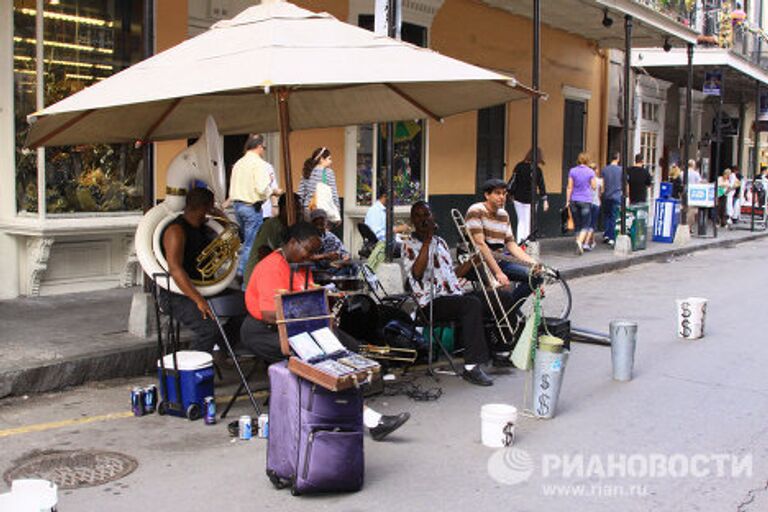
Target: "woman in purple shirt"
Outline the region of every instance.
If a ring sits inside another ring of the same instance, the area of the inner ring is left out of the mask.
[[[566,207],[570,207],[574,221],[576,234],[577,255],[583,254],[583,245],[591,229],[591,205],[596,183],[595,172],[588,166],[592,158],[585,152],[578,155],[577,166],[570,169],[569,173],[566,197]]]

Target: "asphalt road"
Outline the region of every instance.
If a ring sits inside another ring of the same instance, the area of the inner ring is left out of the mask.
[[[138,469],[114,483],[60,492],[60,511],[210,510],[278,510],[393,511],[397,510],[560,511],[768,511],[768,422],[768,374],[765,370],[768,314],[766,260],[768,239],[699,253],[664,263],[650,263],[614,273],[574,280],[574,325],[607,332],[610,319],[629,319],[640,323],[634,381],[626,383],[611,381],[610,349],[594,345],[575,344],[568,364],[556,417],[548,421],[520,418],[514,452],[497,451],[480,445],[480,406],[485,403],[502,402],[524,407],[525,373],[498,375],[492,388],[477,388],[451,377],[441,377],[442,397],[436,402],[415,402],[403,397],[377,397],[372,404],[383,412],[411,411],[413,419],[385,442],[366,441],[366,485],[356,494],[298,497],[273,489],[265,475],[265,440],[232,441],[221,423],[214,426],[156,415],[139,418],[129,416],[128,394],[132,385],[151,383],[151,378],[93,384],[62,393],[0,401],[0,471],[38,450],[94,449],[121,452],[138,460]],[[675,298],[703,296],[709,300],[705,339],[686,342],[675,337]],[[249,412],[247,402],[239,402],[234,414]]]

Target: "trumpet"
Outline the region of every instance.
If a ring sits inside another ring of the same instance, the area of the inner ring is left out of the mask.
[[[513,335],[514,330],[509,318],[510,312],[505,310],[502,300],[498,293],[499,283],[482,255],[466,225],[464,217],[461,212],[456,209],[451,209],[451,215],[459,235],[459,248],[465,253],[464,260],[468,257],[479,283],[476,287],[480,289],[487,304],[493,315],[502,344],[511,345],[514,341]]]

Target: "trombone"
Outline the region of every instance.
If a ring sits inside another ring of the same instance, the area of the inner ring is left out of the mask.
[[[358,352],[360,355],[372,359],[379,360],[400,361],[414,364],[417,358],[417,352],[415,349],[411,349],[392,347],[388,345],[381,345],[383,346],[369,344],[359,346]]]
[[[499,284],[476,245],[467,228],[464,217],[458,209],[451,209],[451,215],[459,235],[459,246],[466,254],[464,261],[468,257],[472,265],[475,275],[479,281],[478,285],[493,315],[502,343],[511,346],[514,342],[514,330],[509,318],[511,311],[506,311],[498,292]]]

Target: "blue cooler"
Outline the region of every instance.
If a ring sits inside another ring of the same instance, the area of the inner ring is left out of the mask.
[[[673,199],[656,199],[655,206],[652,240],[656,242],[673,243],[677,227],[680,221],[680,204],[679,200]]]
[[[163,357],[166,373],[166,383],[167,395],[163,396],[163,371],[158,360],[159,395],[158,414],[168,413],[176,416],[187,417],[191,420],[200,418],[203,410],[204,399],[209,396],[214,396],[214,373],[212,357],[209,353],[198,351],[177,351],[176,356],[178,364],[181,396],[179,400],[174,369],[173,353]]]

